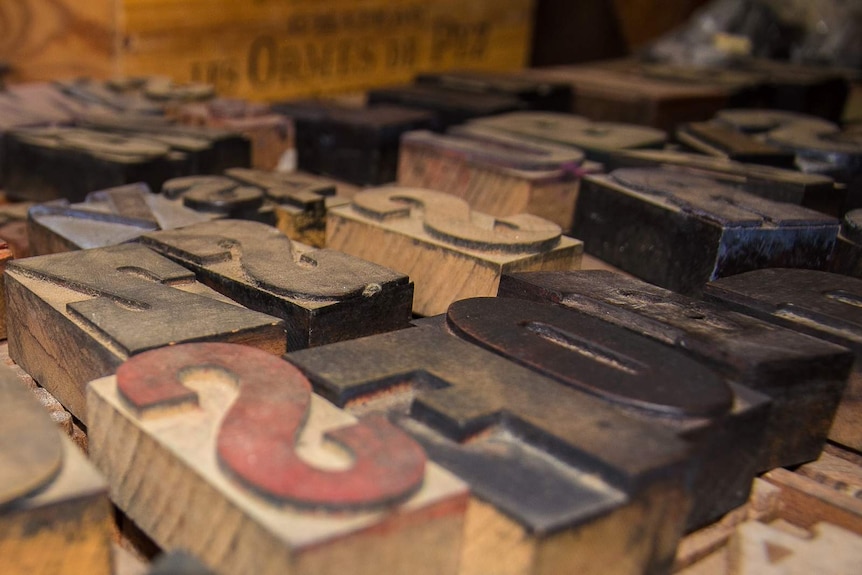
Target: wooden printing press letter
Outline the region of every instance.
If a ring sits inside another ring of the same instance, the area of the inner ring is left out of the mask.
[[[667,573],[689,511],[688,469],[691,463],[691,448],[672,429],[628,412],[636,398],[623,397],[624,409],[596,395],[564,385],[471,343],[449,331],[443,318],[429,318],[411,328],[288,354],[286,358],[308,376],[318,393],[363,418],[385,413],[424,446],[429,458],[468,482],[473,494],[467,514],[460,570],[461,575],[544,575],[598,571],[609,574]],[[654,356],[654,366],[671,387],[692,380],[696,407],[710,410],[730,398],[729,390],[707,369],[669,349],[646,342]],[[603,377],[625,374],[616,367],[579,355],[584,380],[599,387]],[[653,385],[637,385],[642,400],[662,402],[668,395],[652,391]],[[639,337],[607,323],[601,331],[612,330],[630,341]]]
[[[133,357],[118,368],[117,374],[90,383],[88,393],[92,461],[108,476],[113,501],[162,547],[186,549],[218,573],[252,573],[262,575],[313,575],[403,573],[442,575],[456,573],[459,546],[468,496],[463,482],[427,460],[420,445],[381,416],[358,420],[312,393],[310,383],[293,365],[261,351],[232,344],[196,343],[161,348]]]
[[[763,269],[725,278],[706,284],[705,295],[734,310],[832,342],[851,349],[856,354],[856,361],[829,436],[832,440],[858,451],[862,450],[862,363],[862,309],[862,280],[841,275],[811,270]]]
[[[288,351],[407,327],[409,320],[414,286],[406,275],[334,250],[314,250],[292,241],[273,228],[260,223],[236,220],[219,220],[175,230],[149,233],[140,238],[140,242],[194,272],[200,282],[251,309],[282,318],[285,323]]]
[[[560,82],[549,82],[511,73],[499,73],[472,71],[451,71],[447,72],[419,74],[415,79],[416,84],[437,86],[459,91],[510,96],[518,99],[530,109],[563,112],[571,112],[573,93],[570,85]]]
[[[862,209],[855,209],[846,213],[841,223],[841,231],[838,236],[835,247],[830,259],[829,271],[855,277],[862,278]]]
[[[407,274],[415,283],[413,312],[427,316],[443,312],[451,302],[467,297],[495,294],[502,272],[547,269],[567,270],[579,266],[582,252],[581,242],[561,234],[559,226],[536,216],[522,214],[498,219],[471,210],[466,202],[449,194],[428,190],[393,186],[364,191],[356,195],[350,205],[334,208],[328,212],[327,239],[329,247]]]
[[[85,456],[67,437],[63,436],[48,414],[14,372],[5,366],[0,366],[0,402],[5,413],[0,420],[0,553],[3,575],[50,575],[71,571],[99,575],[112,574],[110,536],[111,513],[105,482]]]
[[[839,225],[836,219],[802,207],[772,201],[740,191],[707,178],[658,169],[617,169],[609,175],[587,176],[582,183],[575,215],[574,233],[583,240],[588,253],[644,280],[680,293],[697,294],[707,281],[761,267],[774,266],[820,268],[825,266],[836,241]]]
[[[635,279],[604,271],[578,271],[574,272],[534,272],[503,275],[498,292],[499,296],[551,302],[609,321],[681,351],[709,366],[731,381],[769,396],[772,401],[762,450],[757,458],[759,471],[803,463],[817,458],[824,446],[853,362],[853,354],[839,346],[738,313],[725,310],[718,306],[689,298]]]
[[[7,305],[9,352],[11,358],[58,399],[71,412],[86,424],[84,389],[88,381],[113,372],[127,357],[150,349],[187,341],[224,341],[249,344],[276,354],[285,352],[284,323],[277,318],[246,309],[196,281],[192,272],[142,246],[125,244],[117,246],[28,258],[9,263],[5,275]]]

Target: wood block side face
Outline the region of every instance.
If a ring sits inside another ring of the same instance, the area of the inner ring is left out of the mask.
[[[196,282],[191,272],[141,246],[120,246],[30,258],[9,267],[6,278],[10,320],[9,351],[11,357],[56,397],[79,419],[86,421],[84,390],[87,381],[113,372],[126,357],[153,348],[184,341],[217,340],[244,343],[277,354],[284,353],[285,341],[282,323],[276,318],[243,308]]]
[[[653,169],[621,169],[608,176],[589,177],[580,191],[574,230],[584,241],[592,254],[652,283],[681,293],[698,294],[706,282],[717,278],[767,266],[801,267],[818,269],[825,264],[837,237],[837,222],[831,218],[804,208],[770,201],[721,185],[710,179]]]
[[[0,554],[3,558],[3,571],[14,575],[58,573],[73,564],[76,569],[101,575],[111,574],[110,533],[110,510],[104,481],[75,445],[59,431],[43,408],[10,369],[3,367],[0,374],[0,397],[4,406],[9,412],[0,425],[0,459],[3,463],[0,473],[0,502],[4,508],[0,516]]]
[[[503,269],[570,269],[579,265],[582,243],[562,235],[559,227],[543,219],[523,214],[499,219],[471,211],[466,202],[448,194],[412,188],[381,188],[360,193],[350,206],[335,208],[328,215],[327,236],[330,247],[391,268],[409,276],[415,283],[414,312],[424,315],[442,313],[451,302],[464,298],[495,293]]]
[[[285,322],[289,349],[294,350],[407,327],[410,317],[413,288],[406,275],[334,250],[312,250],[287,238],[274,229],[259,223],[234,220],[222,220],[192,226],[179,230],[157,232],[143,236],[140,242],[194,270],[201,282],[247,307],[282,318]]]
[[[88,393],[91,407],[91,452],[96,465],[106,473],[115,501],[161,545],[188,549],[217,572],[332,574],[348,571],[365,574],[386,572],[454,573],[467,499],[463,484],[431,463],[425,464],[421,447],[386,422],[357,424],[356,420],[315,395],[295,369],[285,362],[247,348],[218,344],[194,344],[149,352],[167,361],[164,369],[152,363],[125,364],[118,375],[93,382]],[[273,417],[294,427],[295,438],[272,439],[257,433],[245,418],[255,418],[256,403],[264,397]],[[160,371],[176,375],[175,383],[192,403],[176,403]],[[385,483],[372,478],[380,457],[390,462]],[[342,447],[333,451],[323,441],[327,438]],[[381,489],[394,489],[381,500],[375,494]],[[131,441],[139,447],[132,453],[122,447]],[[150,379],[156,386],[128,385]],[[362,439],[364,431],[374,428],[377,434]],[[275,382],[271,375],[285,371]]]
[[[635,567],[624,565],[622,572],[658,572],[669,565],[690,505],[678,479],[682,442],[666,430],[631,417],[588,394],[564,386],[454,336],[434,320],[424,320],[414,328],[289,354],[288,358],[306,373],[320,392],[365,418],[384,411],[423,445],[430,458],[467,481],[474,492],[465,533],[463,568],[470,573],[528,573],[549,573],[582,560],[593,569],[601,568],[593,553],[584,554],[584,548],[610,531],[616,531],[614,541],[631,546]],[[637,451],[629,450],[622,438],[631,433],[639,437]],[[610,444],[605,433],[616,438]]]

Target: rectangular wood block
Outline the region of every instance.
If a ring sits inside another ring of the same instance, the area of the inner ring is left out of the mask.
[[[795,154],[772,144],[754,138],[750,135],[736,130],[729,126],[714,122],[696,122],[684,124],[678,127],[675,134],[677,140],[691,150],[711,156],[718,157],[740,162],[759,164],[780,168],[794,169]]]
[[[416,84],[438,86],[461,91],[512,96],[524,103],[530,109],[563,112],[570,112],[573,98],[571,86],[560,82],[547,82],[537,79],[531,79],[518,72],[505,74],[471,71],[446,71],[448,72],[419,74],[415,79]]]
[[[702,175],[752,194],[771,200],[796,204],[837,217],[842,211],[847,190],[836,187],[833,178],[824,175],[760,165],[743,163],[699,154],[667,150],[633,150],[616,152],[608,160],[605,167],[609,172],[619,168],[652,167],[677,170],[697,175]]]
[[[689,450],[683,441],[664,428],[631,416],[593,395],[567,387],[460,338],[443,326],[439,317],[417,321],[416,327],[289,354],[285,357],[307,375],[318,393],[364,419],[383,413],[423,445],[431,459],[468,482],[473,493],[466,519],[460,571],[461,575],[537,575],[599,571],[606,573],[662,573],[668,570],[689,509],[688,490],[682,486]]]
[[[400,136],[407,131],[431,128],[433,124],[433,116],[426,112],[401,106],[353,107],[325,101],[288,102],[273,104],[274,110],[293,119],[296,128],[297,167],[304,171],[330,176],[358,185],[381,185],[395,180]]]
[[[147,233],[140,238],[140,242],[194,272],[198,280],[218,292],[251,309],[281,318],[287,333],[287,349],[291,351],[402,328],[409,324],[414,286],[406,275],[334,250],[315,250],[292,241],[273,228],[260,223],[235,220],[220,220],[175,230]]]
[[[445,0],[431,4],[414,0],[327,0],[319,2],[268,2],[252,4],[235,0],[172,0],[153,3],[147,0],[97,0],[85,6],[66,0],[49,5],[33,0],[19,0],[4,18],[9,36],[19,40],[3,49],[3,58],[13,66],[13,81],[84,76],[107,77],[163,74],[179,82],[193,81],[211,83],[225,96],[268,100],[360,89],[409,81],[417,71],[441,71],[459,67],[488,70],[516,69],[526,63],[530,41],[533,3],[529,0],[473,1],[467,10],[459,0]]]
[[[87,423],[84,389],[88,381],[111,373],[129,356],[154,348],[186,341],[219,341],[240,342],[278,354],[285,351],[284,323],[277,318],[246,309],[196,281],[192,272],[142,246],[125,245],[29,258],[10,263],[5,272],[8,326],[9,356],[51,393],[80,420]]]
[[[3,463],[0,472],[0,553],[3,573],[13,575],[47,575],[72,569],[97,575],[110,575],[112,571],[110,536],[111,511],[105,482],[85,456],[59,429],[14,372],[3,365],[0,369],[0,398],[5,411],[0,427],[0,459]]]
[[[582,116],[549,112],[515,112],[473,120],[469,124],[532,140],[575,148],[583,152],[589,160],[602,163],[606,162],[611,152],[628,149],[645,149],[660,148],[664,146],[667,136],[665,132],[653,128],[624,123],[595,122]]]
[[[587,252],[648,282],[685,294],[699,294],[705,283],[714,279],[762,267],[790,267],[821,268],[825,266],[838,234],[838,222],[833,218],[799,206],[770,201],[721,184],[708,178],[658,169],[618,169],[608,175],[586,177],[581,185],[573,232],[584,241]]]
[[[705,289],[706,296],[734,310],[838,344],[851,350],[856,355],[856,361],[830,432],[830,439],[853,449],[862,450],[862,350],[862,314],[859,303],[862,299],[862,280],[846,276],[810,270],[764,269],[749,272],[711,282]]]
[[[425,188],[442,191],[463,198],[475,210],[495,216],[509,216],[521,213],[529,213],[552,221],[564,230],[570,229],[581,175],[589,167],[583,165],[583,154],[570,148],[534,142],[472,126],[457,126],[449,129],[445,135],[425,131],[409,132],[402,137],[399,155],[398,183],[403,186]]]
[[[729,380],[767,395],[771,401],[763,448],[758,457],[758,470],[767,471],[776,467],[800,464],[817,458],[824,446],[854,359],[853,355],[839,346],[787,329],[656,287],[636,279],[601,271],[580,272],[535,272],[503,275],[498,292],[499,296],[552,302],[599,317],[677,349],[715,369]]]
[[[420,445],[383,418],[360,421],[312,393],[307,380],[290,364],[255,349],[227,344],[189,344],[155,350],[125,363],[116,375],[92,382],[88,389],[92,459],[108,478],[112,499],[162,547],[186,549],[217,573],[316,575],[398,573],[455,574],[468,495],[465,484],[427,459]]]
[[[329,247],[384,266],[408,275],[415,285],[413,311],[421,316],[443,313],[450,303],[463,298],[494,294],[503,272],[538,270],[566,270],[579,267],[582,245],[580,241],[563,235],[558,225],[534,216],[523,214],[498,219],[471,210],[466,202],[454,196],[429,190],[397,187],[387,187],[361,192],[354,197],[351,204],[330,210],[327,217],[327,241]]]

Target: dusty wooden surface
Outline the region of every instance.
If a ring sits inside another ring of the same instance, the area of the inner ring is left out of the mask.
[[[623,168],[603,176],[587,176],[581,184],[573,229],[574,235],[584,241],[587,252],[646,281],[682,293],[695,295],[701,292],[705,283],[713,279],[767,266],[817,268],[825,266],[837,237],[839,226],[836,219],[800,206],[772,201],[752,195],[705,177],[653,168]]]
[[[463,198],[477,211],[500,217],[529,213],[551,221],[568,231],[571,227],[581,175],[591,168],[582,165],[585,158],[581,152],[568,148],[535,142],[476,127],[455,126],[444,135],[423,131],[409,132],[402,137],[399,155],[398,182],[402,186],[434,189]]]
[[[403,433],[381,419],[360,422],[312,393],[309,383],[292,366],[261,351],[219,344],[196,344],[160,349],[125,364],[116,375],[93,382],[89,388],[91,453],[95,464],[108,476],[113,500],[162,546],[187,548],[217,572],[294,573],[377,573],[381,572],[455,573],[458,545],[467,498],[463,483],[432,463],[425,464],[421,448]],[[325,436],[354,452],[357,458],[345,466],[344,453],[333,452],[320,443]],[[387,482],[367,481],[386,471],[382,453],[407,467],[389,469]],[[268,452],[272,441],[287,432],[291,438],[275,452]],[[261,418],[274,418],[276,435],[269,435],[270,427],[251,424]],[[263,454],[270,453],[272,467],[250,464]],[[294,449],[295,435],[304,428],[304,440]],[[316,476],[319,481],[302,481],[300,471]],[[123,447],[131,442],[139,447],[131,454]],[[223,518],[217,525],[212,522],[213,513]]]
[[[565,270],[578,267],[582,250],[581,242],[563,235],[559,227],[544,219],[524,214],[497,219],[471,210],[466,202],[451,195],[424,189],[388,187],[365,191],[355,196],[351,205],[333,209],[328,212],[327,246],[407,274],[415,283],[413,311],[421,316],[443,313],[449,304],[461,298],[495,294],[501,274],[506,271],[545,269]]]
[[[219,220],[175,230],[146,234],[139,241],[193,271],[200,282],[246,307],[283,319],[287,335],[287,350],[295,350],[407,327],[409,321],[414,287],[406,275],[334,250],[315,250],[292,241],[273,228],[260,223],[235,220]]]
[[[830,439],[856,450],[862,449],[862,377],[860,373],[860,331],[862,327],[862,314],[857,303],[862,295],[862,280],[841,275],[810,270],[764,269],[714,281],[706,286],[706,295],[738,311],[830,341],[851,349],[856,354],[856,361],[830,432]]]
[[[9,266],[6,274],[10,357],[60,400],[74,415],[86,423],[84,388],[88,381],[110,373],[127,357],[152,348],[184,341],[211,340],[241,342],[281,354],[286,349],[283,322],[273,317],[246,309],[195,281],[193,273],[142,246],[124,245],[19,260]]]

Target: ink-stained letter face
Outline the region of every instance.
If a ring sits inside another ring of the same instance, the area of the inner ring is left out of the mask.
[[[0,420],[0,554],[3,558],[3,572],[12,575],[44,575],[61,572],[73,565],[76,570],[99,575],[108,575],[113,572],[110,541],[111,517],[105,482],[84,455],[57,427],[30,391],[12,370],[3,366],[0,370],[0,403],[5,411]]]
[[[688,445],[674,432],[634,417],[581,389],[568,387],[453,335],[438,319],[428,319],[416,327],[288,354],[287,358],[309,376],[317,391],[362,417],[383,412],[422,444],[432,459],[468,482],[474,494],[468,511],[461,573],[545,574],[583,571],[611,565],[610,573],[657,573],[668,569],[689,508],[688,494],[681,486],[690,454]]]
[[[88,394],[92,457],[108,478],[114,499],[160,546],[185,548],[218,572],[315,574],[400,572],[455,573],[467,493],[463,483],[427,460],[421,445],[381,415],[359,421],[312,393],[309,381],[295,366],[262,351],[231,344],[195,342],[145,352],[123,363],[115,375],[92,382]],[[139,446],[134,455],[124,454],[117,446],[132,441]],[[213,526],[213,515],[223,519]]]
[[[150,349],[187,341],[228,341],[248,344],[278,354],[285,349],[283,323],[276,318],[244,308],[197,282],[192,272],[142,246],[122,245],[110,247],[37,257],[18,261],[6,270],[10,356],[53,394],[76,416],[85,421],[84,388],[88,380],[111,373],[125,358]]]
[[[141,242],[195,272],[200,281],[245,306],[283,319],[287,330],[288,350],[294,350],[406,327],[410,319],[413,285],[405,275],[376,264],[333,250],[313,250],[289,239],[274,228],[255,222],[232,220],[221,220],[170,231],[162,231],[142,236]]]

